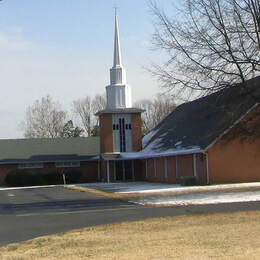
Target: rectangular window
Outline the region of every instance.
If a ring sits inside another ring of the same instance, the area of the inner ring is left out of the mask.
[[[119,129],[120,133],[119,131],[120,141],[120,152],[125,152],[126,150],[126,146],[125,127],[126,129],[125,124],[125,119],[123,118],[119,118]]]
[[[18,167],[18,168],[22,169],[29,168],[36,168],[34,169],[39,168],[43,168],[43,163],[21,163],[23,164],[19,164]]]
[[[56,166],[57,168],[68,167],[80,167],[80,161],[68,161],[66,162],[56,162]]]
[[[117,129],[116,128],[115,124],[113,124],[113,130]]]

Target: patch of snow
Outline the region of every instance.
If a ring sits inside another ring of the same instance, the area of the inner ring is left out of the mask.
[[[47,188],[52,187],[61,187],[65,186],[60,184],[58,185],[48,185],[36,186],[32,186],[16,187],[0,187],[0,191],[16,190],[29,189]]]
[[[168,205],[198,205],[209,204],[228,203],[239,202],[260,201],[260,191],[257,190],[253,191],[238,190],[245,188],[260,188],[260,182],[252,183],[230,184],[184,187],[179,185],[173,184],[152,183],[146,182],[119,182],[115,183],[101,183],[79,184],[81,186],[93,187],[105,191],[123,194],[140,193],[142,194],[153,193],[161,194],[159,193],[171,192],[166,196],[154,196],[144,197],[130,202],[145,205],[157,205],[161,206]]]
[[[161,193],[168,192],[175,193],[186,192],[190,193],[195,192],[210,192],[223,191],[232,189],[249,188],[260,188],[260,182],[251,183],[229,184],[212,185],[204,186],[191,186],[187,187],[176,184],[153,183],[149,182],[117,182],[113,183],[113,182],[108,183],[104,182],[102,183],[98,182],[100,183],[96,183],[76,184],[79,186],[94,187],[100,189],[109,190],[113,190],[119,193]]]
[[[160,129],[155,129],[157,130],[152,130],[146,135],[142,138],[142,147],[145,147],[147,144],[151,139],[159,130]]]
[[[171,156],[188,154],[199,153],[204,152],[198,147],[194,147],[187,149],[181,148],[183,149],[171,149],[164,151],[156,151],[156,152],[147,148],[139,152],[127,153],[121,153],[120,155],[120,159],[124,159],[125,160],[130,159],[128,160],[137,159],[141,159],[157,157]]]
[[[182,141],[179,141],[175,143],[174,146],[178,146],[182,144]]]
[[[228,203],[241,202],[260,201],[260,191],[244,191],[239,192],[230,192],[195,194],[189,194],[177,196],[173,196],[154,198],[143,198],[135,202],[144,205],[180,205],[198,205],[211,204]]]

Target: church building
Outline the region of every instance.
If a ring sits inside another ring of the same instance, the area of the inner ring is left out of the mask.
[[[106,86],[107,104],[106,109],[100,111],[95,115],[99,117],[100,129],[100,137],[61,138],[51,139],[44,138],[0,140],[0,185],[6,184],[6,178],[12,173],[32,174],[44,176],[59,175],[78,173],[78,182],[147,181],[179,184],[183,178],[194,177],[199,185],[211,184],[260,181],[260,76],[251,79],[239,84],[230,86],[222,90],[195,100],[180,105],[151,131],[146,136],[142,137],[141,109],[132,107],[131,87],[127,84],[126,75],[122,62],[117,14],[115,16],[115,30],[113,64],[110,70],[110,84]]]

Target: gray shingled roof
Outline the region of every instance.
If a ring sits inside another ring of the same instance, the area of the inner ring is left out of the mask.
[[[76,138],[56,138],[52,139],[48,138],[18,139],[4,139],[0,140],[0,163],[11,163],[34,162],[51,162],[71,160],[81,160],[81,161],[94,159],[100,153],[99,146],[99,137],[89,137],[87,138],[80,137]]]
[[[162,152],[174,149],[188,149],[194,147],[198,147],[202,149],[206,148],[230,127],[260,100],[260,76],[246,82],[246,83],[227,88],[220,91],[196,100],[181,105],[152,130],[148,135],[144,137],[143,141],[145,145],[143,151],[144,152]]]

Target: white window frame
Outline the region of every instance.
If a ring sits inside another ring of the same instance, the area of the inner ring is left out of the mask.
[[[18,165],[18,168],[21,169],[33,169],[42,168],[44,167],[43,163],[22,163]]]
[[[56,162],[55,164],[57,169],[58,168],[75,168],[80,167],[80,161],[62,161],[60,162]]]

